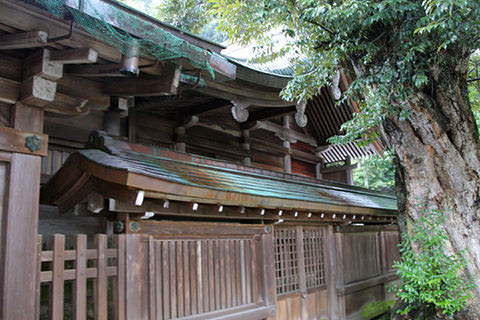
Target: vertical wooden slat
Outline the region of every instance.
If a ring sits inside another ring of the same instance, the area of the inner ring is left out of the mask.
[[[73,298],[74,314],[74,320],[86,320],[87,298],[87,281],[86,277],[87,259],[86,252],[87,254],[87,236],[83,234],[77,234],[75,240],[76,260],[75,264],[76,274],[76,278],[74,282]]]
[[[64,316],[64,257],[65,239],[64,235],[55,234],[53,238],[53,259],[52,274],[51,297],[50,295],[51,300],[50,313],[51,311],[50,319],[55,320],[63,320]]]
[[[202,251],[202,269],[204,270],[203,285],[202,284],[203,292],[203,296],[204,312],[207,312],[211,310],[210,307],[210,296],[209,291],[210,293],[209,281],[212,277],[212,275],[211,271],[209,267],[209,263],[211,260],[209,256],[209,249],[212,245],[212,241],[208,240],[207,240],[203,242]]]
[[[246,281],[247,281],[246,277],[245,250],[245,240],[241,240],[240,243],[240,268],[241,282],[240,280],[241,286],[241,304],[246,304],[247,302],[247,294],[246,290],[247,286]]]
[[[274,248],[273,233],[261,234],[261,239],[259,244],[261,255],[258,261],[257,265],[262,266],[261,276],[260,276],[263,281],[262,292],[264,302],[266,306],[274,307],[276,303],[275,278],[275,270],[272,261],[274,261]]]
[[[203,279],[202,258],[202,241],[196,241],[196,264],[197,270],[196,268],[197,282],[197,298],[196,302],[197,308],[197,312],[200,314],[204,312],[203,305]]]
[[[298,276],[299,287],[301,294],[301,311],[303,320],[308,318],[308,313],[306,299],[307,295],[306,282],[305,266],[304,245],[304,241],[303,230],[302,226],[297,226],[295,230],[296,232],[296,244]]]
[[[197,286],[198,278],[196,277],[197,271],[197,263],[196,250],[197,242],[195,241],[190,241],[189,244],[189,254],[190,266],[191,288],[191,314],[196,314],[198,313],[198,309],[197,304],[198,306],[197,291]]]
[[[42,264],[41,260],[42,246],[42,237],[41,235],[37,235],[37,265],[36,272],[37,270],[36,279],[36,284],[35,291],[36,289],[35,295],[36,297],[35,302],[36,300],[35,309],[35,319],[38,320],[40,319],[40,295],[41,287],[40,276]],[[1,257],[1,253],[0,251],[0,255]],[[1,216],[0,219],[1,221]]]
[[[169,241],[169,257],[170,289],[170,310],[171,318],[177,318],[177,285],[178,281],[176,272],[176,268],[175,261],[176,263],[175,241]]]
[[[162,264],[162,244],[159,240],[154,242],[155,250],[155,280],[156,286],[155,284],[156,291],[155,289],[156,317],[157,320],[163,320],[163,284],[162,277],[163,273]]]
[[[234,253],[233,257],[234,263],[233,261],[234,269],[234,305],[237,305],[236,306],[241,304],[241,287],[240,266],[239,267],[240,260],[240,252],[239,248],[240,240],[235,240],[233,241]]]
[[[215,241],[209,241],[208,252],[208,269],[209,273],[208,282],[208,295],[209,307],[209,311],[211,311],[215,310],[215,288],[214,286],[216,274],[214,272],[214,251],[213,249]]]
[[[114,320],[125,320],[125,281],[126,277],[125,270],[125,235],[116,235],[114,239],[115,244],[116,248],[116,253],[117,275],[114,282],[114,288],[113,311],[113,316]]]
[[[225,281],[225,251],[225,241],[219,241],[219,249],[220,269],[220,281],[221,301],[221,308],[226,308],[227,304],[226,290]]]
[[[252,279],[252,299],[254,303],[258,302],[259,300],[259,287],[258,285],[261,280],[258,268],[263,264],[259,264],[257,248],[258,244],[258,240],[253,240],[255,241],[251,241],[251,261],[250,261],[252,273],[251,275]]]
[[[165,240],[162,243],[162,264],[163,286],[163,319],[170,319],[170,275],[169,252],[169,242]]]
[[[189,241],[182,241],[183,247],[183,262],[184,284],[184,315],[186,316],[191,314],[191,293],[190,288],[191,290],[190,275],[190,270],[189,247]]]
[[[106,235],[101,234],[97,234],[95,237],[95,245],[97,252],[97,263],[96,261],[97,277],[95,281],[94,280],[95,288],[94,311],[95,315],[95,319],[100,320],[107,320],[107,278],[106,274],[107,260],[105,254],[107,243],[107,239]]]
[[[176,266],[177,282],[176,280],[177,288],[177,317],[184,317],[184,289],[183,260],[183,250],[182,241],[178,240],[176,243]]]
[[[156,320],[156,300],[155,293],[156,289],[155,274],[155,247],[154,241],[152,236],[149,236],[148,241],[148,264],[149,262],[148,271],[148,275],[149,297],[149,320]]]
[[[232,306],[232,285],[231,280],[232,280],[231,276],[232,272],[231,267],[231,259],[232,261],[231,252],[231,244],[230,240],[222,240],[225,244],[225,257],[224,255],[225,263],[225,282],[226,300],[226,304],[227,308],[233,307]]]
[[[254,302],[252,299],[252,285],[253,281],[252,274],[252,244],[253,240],[248,240],[245,244],[245,262],[244,260],[246,271],[246,282],[245,280],[246,288],[247,302],[249,303]]]
[[[215,278],[214,276],[215,281],[214,286],[215,296],[214,294],[215,303],[215,307],[216,309],[220,309],[222,308],[221,303],[221,297],[220,280],[221,282],[220,273],[220,264],[221,260],[220,255],[220,248],[219,241],[215,241],[214,244],[214,270]]]

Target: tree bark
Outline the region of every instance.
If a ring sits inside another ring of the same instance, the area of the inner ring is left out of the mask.
[[[457,69],[436,71],[432,77],[429,91],[418,92],[402,108],[409,111],[409,118],[401,121],[397,114],[389,115],[382,125],[383,134],[395,148],[397,171],[397,193],[400,211],[399,224],[402,230],[406,231],[407,221],[414,221],[429,209],[440,210],[446,214],[446,222],[443,226],[449,236],[448,246],[444,249],[448,252],[462,253],[467,263],[465,275],[475,283],[474,296],[468,308],[468,319],[480,319],[480,232],[479,211],[480,201],[479,197],[480,181],[480,150],[478,132],[470,106],[465,76]]]

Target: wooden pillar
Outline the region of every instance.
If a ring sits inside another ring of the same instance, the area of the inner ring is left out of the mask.
[[[286,148],[288,148],[288,152],[290,152],[284,156],[284,171],[287,173],[291,173],[291,157],[290,142],[288,141],[283,141],[283,146]],[[290,118],[288,115],[283,117],[283,126],[285,129],[289,129],[290,127]]]
[[[327,307],[329,319],[334,320],[340,319],[336,315],[337,303],[336,276],[337,254],[336,256],[335,236],[332,225],[328,225],[325,229],[325,234],[324,238],[326,258],[326,277],[328,302]]]
[[[186,144],[184,141],[186,134],[186,128],[182,126],[180,126],[175,129],[176,137],[176,141],[174,147],[175,147],[175,151],[182,152],[186,152]]]
[[[350,156],[347,156],[345,163],[346,167],[346,179],[347,184],[352,185],[353,185],[353,169],[351,165],[351,160]]]
[[[242,130],[242,137],[243,139],[242,148],[248,152],[250,154],[251,149],[249,141],[250,133],[250,131],[248,130]],[[249,156],[244,158],[243,158],[242,162],[244,165],[251,166],[251,157]]]
[[[36,251],[40,179],[41,157],[38,153],[25,151],[21,152],[10,150],[12,152],[1,152],[2,156],[0,160],[3,174],[1,183],[4,191],[3,204],[1,212],[0,269],[0,319],[17,320],[35,319],[37,301],[35,292],[36,284],[37,257]],[[41,134],[43,125],[43,109],[28,106],[18,103],[13,107],[12,126],[19,131],[33,132],[29,136],[43,144],[45,148],[47,136]],[[25,144],[19,145],[19,147],[27,146],[25,137]],[[30,145],[32,150],[37,148]]]

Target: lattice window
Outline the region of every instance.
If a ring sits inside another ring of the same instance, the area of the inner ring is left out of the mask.
[[[305,274],[306,276],[306,289],[317,288],[325,284],[324,259],[323,255],[322,234],[322,229],[304,229],[303,233]]]
[[[296,229],[276,229],[274,233],[275,239],[275,260],[276,282],[277,294],[281,295],[294,292],[299,290],[298,264],[297,257]]]

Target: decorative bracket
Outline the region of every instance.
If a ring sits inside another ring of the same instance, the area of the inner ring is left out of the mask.
[[[249,114],[247,107],[250,105],[244,102],[236,101],[230,101],[233,105],[231,109],[232,114],[234,119],[238,122],[242,123],[247,121]]]
[[[308,122],[308,119],[305,113],[306,107],[306,101],[303,101],[298,104],[297,103],[296,109],[297,111],[295,115],[295,119],[298,126],[302,128],[306,126]]]
[[[332,80],[332,85],[330,86],[330,90],[334,99],[336,100],[340,100],[342,93],[342,92],[339,86],[340,82],[340,75],[341,77],[340,70],[339,71],[338,69],[333,79]]]

